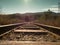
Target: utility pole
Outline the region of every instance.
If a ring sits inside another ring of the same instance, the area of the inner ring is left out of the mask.
[[[2,7],[0,7],[0,14],[2,14]]]
[[[58,3],[58,13],[60,13],[60,0]]]

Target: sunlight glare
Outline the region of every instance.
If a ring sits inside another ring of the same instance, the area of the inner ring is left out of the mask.
[[[28,0],[24,0],[25,3],[28,3]]]

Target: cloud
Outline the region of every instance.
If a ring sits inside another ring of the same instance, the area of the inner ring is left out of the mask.
[[[53,5],[50,7],[58,7],[58,5]]]
[[[58,12],[58,8],[50,8],[50,10],[54,12]]]
[[[53,5],[49,8],[42,9],[44,10],[42,11],[47,11],[49,9],[54,12],[58,13],[58,5]]]

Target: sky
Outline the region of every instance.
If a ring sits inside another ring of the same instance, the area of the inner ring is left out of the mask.
[[[27,13],[32,12],[43,12],[48,10],[49,8],[51,11],[58,12],[58,4],[59,0],[0,0],[0,13],[12,14],[13,13],[25,13],[29,12]]]

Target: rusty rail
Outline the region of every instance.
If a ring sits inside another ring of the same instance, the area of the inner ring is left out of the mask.
[[[35,25],[36,25],[43,28],[56,34],[60,36],[60,27],[51,26],[42,24],[35,23]]]
[[[3,25],[0,26],[0,38],[3,34],[4,35],[9,32],[13,29],[17,27],[18,26],[22,25],[24,23],[17,23],[15,24]]]

